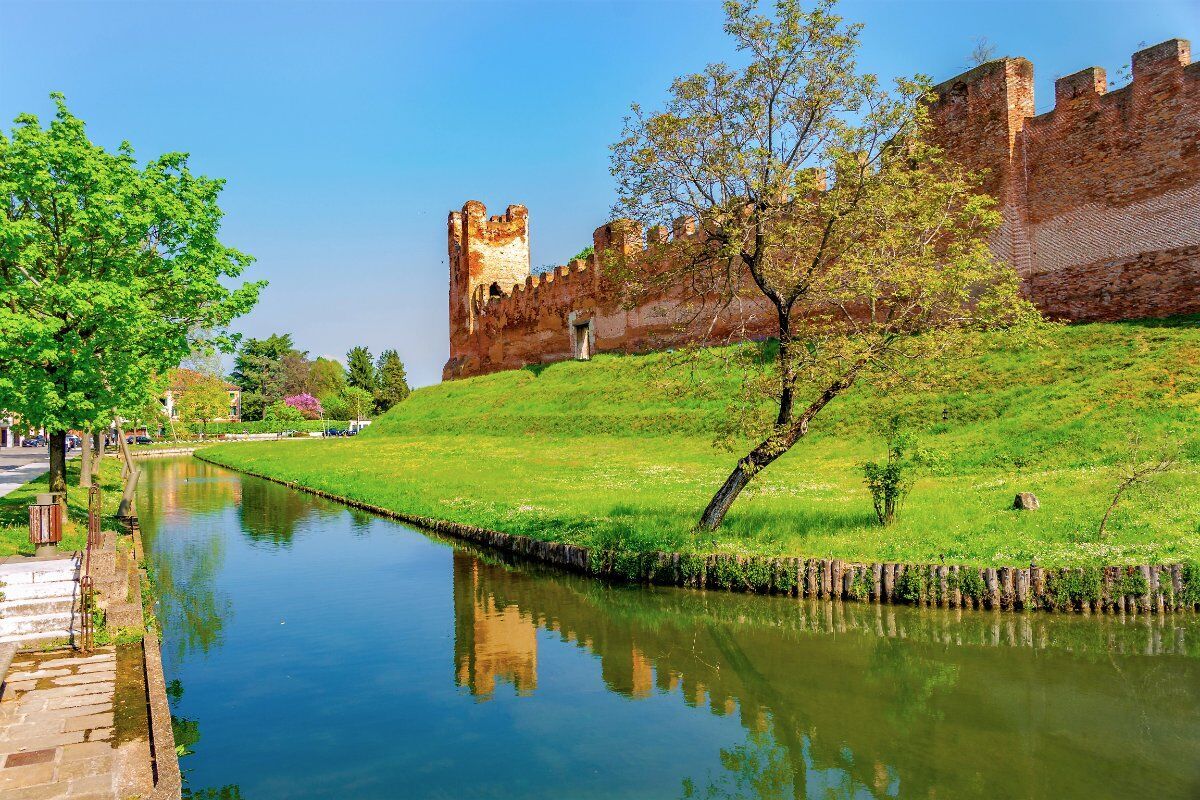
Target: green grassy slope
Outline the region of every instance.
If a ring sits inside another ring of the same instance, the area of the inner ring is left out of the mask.
[[[1055,329],[1041,348],[1011,347],[994,338],[961,364],[939,392],[877,397],[863,387],[836,401],[815,421],[811,435],[754,481],[715,537],[695,537],[690,526],[740,453],[711,446],[737,390],[737,376],[724,373],[719,351],[686,361],[673,354],[612,356],[490,375],[421,389],[355,440],[293,445],[227,445],[208,451],[210,458],[396,509],[546,538],[592,545],[910,560],[951,559],[990,564],[1112,563],[1200,558],[1200,319],[1085,326]],[[883,407],[904,410],[927,444],[943,455],[943,467],[919,481],[896,524],[884,530],[874,524],[858,464],[883,450],[871,424]],[[1114,487],[1131,431],[1138,431],[1149,449],[1169,442],[1181,455],[1178,470],[1130,493],[1101,542],[1094,532]],[[1018,490],[1038,492],[1044,509],[1032,514],[1008,510]]]

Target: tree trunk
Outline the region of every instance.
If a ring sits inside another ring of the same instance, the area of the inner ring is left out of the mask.
[[[104,453],[104,435],[99,432],[92,433],[92,445],[93,455],[91,463],[91,479],[94,484],[99,484],[100,480],[101,466]]]
[[[832,400],[851,385],[862,365],[858,364],[840,378],[830,384],[808,408],[788,426],[781,428],[777,426],[772,435],[758,445],[739,461],[732,473],[713,497],[702,515],[698,525],[698,529],[711,531],[720,526],[727,512],[740,493],[756,474],[786,452],[801,438],[807,434],[811,419]]]
[[[80,437],[81,443],[81,451],[79,475],[79,486],[82,488],[89,488],[92,484],[92,438],[90,434],[85,433]]]
[[[123,518],[132,516],[133,512],[133,505],[136,488],[140,475],[140,469],[133,468],[126,480],[116,517]]]
[[[48,437],[49,443],[49,492],[66,492],[67,488],[65,473],[66,473],[66,430],[57,430],[49,433]]]

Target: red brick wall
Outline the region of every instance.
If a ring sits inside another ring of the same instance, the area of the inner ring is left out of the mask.
[[[1054,110],[1034,116],[1033,67],[1026,59],[1004,59],[981,66],[936,87],[939,99],[933,110],[937,135],[946,150],[972,168],[987,170],[985,188],[999,200],[1004,219],[992,248],[1017,269],[1029,296],[1049,317],[1074,321],[1131,319],[1200,312],[1200,64],[1191,64],[1188,42],[1173,39],[1133,55],[1131,85],[1108,93],[1105,72],[1093,67],[1057,81]],[[540,278],[528,276],[528,230],[523,206],[485,222],[483,205],[472,202],[450,218],[451,294],[451,356],[443,372],[446,379],[572,358],[582,334],[594,351],[638,352],[670,346],[690,308],[682,296],[652,298],[634,308],[625,308],[593,263],[576,262]],[[709,342],[766,336],[772,331],[770,309],[750,293],[702,337]],[[640,233],[611,223],[595,231],[596,250],[612,246],[634,251],[643,245]],[[480,298],[480,283],[501,280],[504,297]],[[525,267],[519,264],[519,246],[525,247]],[[690,235],[685,222],[674,234]]]

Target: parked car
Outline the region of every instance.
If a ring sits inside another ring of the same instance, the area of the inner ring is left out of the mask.
[[[330,428],[325,430],[325,435],[328,437],[339,437],[344,435],[345,431],[341,429],[334,428]]]
[[[153,440],[149,436],[141,435],[136,436],[126,436],[126,444],[138,444],[142,445],[151,444]]]
[[[355,436],[358,432],[358,430],[352,428],[345,431],[344,435],[348,437],[351,436]]]
[[[32,437],[24,440],[22,444],[23,447],[41,447],[46,445],[46,441],[40,437]]]

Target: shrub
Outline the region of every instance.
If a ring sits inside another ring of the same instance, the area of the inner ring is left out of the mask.
[[[303,418],[311,420],[320,418],[324,415],[324,411],[320,402],[310,394],[305,393],[289,396],[284,398],[284,403],[294,409],[300,412]]]

